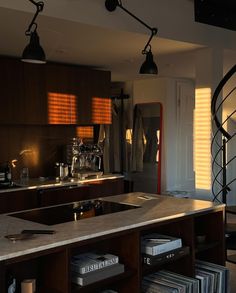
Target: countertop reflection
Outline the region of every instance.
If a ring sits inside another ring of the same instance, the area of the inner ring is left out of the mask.
[[[24,182],[18,181],[14,181],[14,185],[8,188],[0,189],[0,193],[10,192],[15,191],[22,190],[35,189],[39,189],[61,187],[77,187],[86,185],[86,183],[95,182],[93,181],[107,180],[114,179],[123,178],[124,176],[120,174],[104,174],[98,178],[95,176],[90,177],[92,178],[81,179],[73,178],[69,178],[65,180],[59,180],[55,178],[42,177],[36,178],[31,178]]]

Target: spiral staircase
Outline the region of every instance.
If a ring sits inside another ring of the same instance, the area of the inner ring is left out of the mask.
[[[235,121],[236,111],[236,107],[229,112],[227,110],[227,115],[225,119],[222,114],[225,106],[231,99],[230,103],[235,102],[236,98],[236,86],[233,86],[230,90],[228,89],[234,79],[234,75],[236,72],[236,64],[225,75],[218,85],[212,97],[211,110],[213,122],[213,133],[211,145],[212,163],[212,173],[213,177],[212,186],[213,201],[226,204],[226,215],[225,219],[226,235],[226,252],[229,250],[236,250],[236,205],[230,205],[229,200],[232,196],[236,198],[236,189],[234,185],[236,181],[236,172],[231,171],[236,167],[236,148],[234,149],[236,145],[236,121],[235,123],[235,127],[228,127],[230,121]],[[236,255],[227,255],[227,260],[236,264]],[[227,219],[229,214],[231,215],[235,215],[235,223],[230,223]],[[225,93],[227,89],[227,93]]]

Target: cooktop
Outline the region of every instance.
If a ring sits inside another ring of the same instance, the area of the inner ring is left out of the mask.
[[[139,208],[141,206],[136,206],[127,204],[111,202],[102,200],[90,200],[86,201],[81,201],[63,205],[51,207],[36,209],[20,212],[9,214],[9,216],[15,217],[47,225],[53,225],[72,221],[76,221],[87,218],[99,216],[107,214],[119,212],[131,209]]]

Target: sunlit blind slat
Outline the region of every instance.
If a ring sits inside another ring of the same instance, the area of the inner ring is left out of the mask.
[[[105,98],[93,97],[92,100],[92,123],[97,124],[110,124],[112,123],[111,110],[111,99],[109,98]]]
[[[48,95],[48,120],[49,124],[76,124],[77,122],[77,97],[74,95],[69,94],[55,93],[49,92]]]
[[[94,130],[92,126],[80,126],[76,128],[76,133],[78,138],[87,139],[93,139],[94,135],[94,131],[92,130]]]
[[[210,151],[211,143],[211,88],[198,88],[195,93],[196,100],[194,116],[194,157],[195,179],[196,189],[200,189],[211,190],[211,149]]]

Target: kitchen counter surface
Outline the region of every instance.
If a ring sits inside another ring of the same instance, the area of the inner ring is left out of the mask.
[[[177,198],[166,196],[147,194],[135,192],[137,193],[132,193],[108,197],[103,200],[140,206],[140,208],[133,209],[115,213],[60,224],[48,226],[13,217],[8,214],[0,215],[0,261],[12,258],[61,246],[109,234],[156,223],[191,215],[217,210],[224,210],[224,204],[217,205],[211,202],[199,200]],[[31,239],[13,242],[5,238],[5,235],[19,233],[24,229],[53,229],[57,233],[50,235],[37,235]]]
[[[44,177],[28,179],[26,183],[24,183],[16,181],[14,182],[15,186],[13,187],[8,188],[0,189],[0,193],[3,193],[21,190],[36,189],[42,189],[58,187],[71,186],[83,186],[87,184],[95,181],[106,180],[122,178],[125,176],[118,174],[107,174],[100,176],[97,178],[96,176],[84,179],[69,178],[69,179],[61,181],[56,179],[49,179]]]

